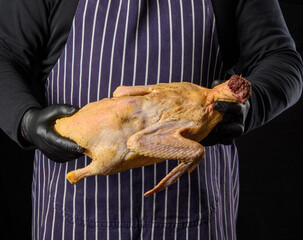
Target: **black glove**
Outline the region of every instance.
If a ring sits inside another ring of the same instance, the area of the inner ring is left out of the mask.
[[[219,101],[214,103],[214,109],[222,113],[224,113],[222,121],[216,125],[206,138],[201,141],[201,145],[208,146],[214,145],[219,143],[221,144],[228,145],[233,143],[237,137],[240,137],[244,132],[245,126],[245,122],[250,106],[249,100],[245,104],[239,103],[233,103],[227,102]],[[221,81],[216,81],[213,83],[213,87],[221,83]]]
[[[21,123],[22,134],[25,139],[30,143],[34,145],[41,150],[42,153],[52,160],[56,162],[66,162],[74,159],[79,157],[84,152],[84,148],[81,147],[74,142],[57,134],[53,128],[55,123],[56,119],[66,116],[70,116],[79,110],[77,108],[70,105],[53,105],[42,109],[30,109],[25,113]]]

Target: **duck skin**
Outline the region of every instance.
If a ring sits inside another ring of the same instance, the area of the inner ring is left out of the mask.
[[[169,159],[180,160],[179,164],[152,189],[144,194],[146,196],[162,190],[174,183],[185,172],[192,172],[203,159],[205,154],[204,148],[199,142],[206,137],[216,124],[222,120],[223,114],[213,109],[213,103],[217,101],[240,102],[244,104],[251,95],[251,84],[243,77],[234,75],[227,81],[211,89],[205,88],[188,82],[168,83],[161,83],[156,85],[138,86],[119,86],[113,94],[113,98],[106,98],[96,102],[89,103],[72,116],[58,119],[55,124],[54,128],[59,134],[72,140],[85,149],[84,153],[92,159],[91,163],[83,168],[69,172],[66,176],[71,183],[76,184],[83,178],[95,175],[107,175],[160,162]]]

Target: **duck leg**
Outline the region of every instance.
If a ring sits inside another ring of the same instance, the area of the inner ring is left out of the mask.
[[[204,157],[204,147],[200,144],[190,139],[183,137],[182,133],[186,131],[196,130],[197,125],[189,121],[170,121],[168,122],[159,122],[131,136],[127,142],[127,147],[134,153],[148,157],[163,159],[172,159],[179,160],[182,162],[176,167],[165,177],[160,182],[160,183],[151,190],[145,193],[145,196],[147,196],[160,191],[175,183],[179,177],[187,171],[190,172],[194,170]]]

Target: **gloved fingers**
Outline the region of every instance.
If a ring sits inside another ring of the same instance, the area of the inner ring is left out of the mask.
[[[214,127],[210,133],[200,142],[203,146],[212,146],[219,143],[220,141],[216,127]]]
[[[221,123],[236,123],[244,125],[245,120],[249,106],[249,105],[248,101],[245,105],[241,103],[237,103],[219,102],[215,102],[214,105],[214,109],[222,113],[224,113]]]
[[[52,146],[56,146],[56,147],[65,151],[74,153],[78,154],[82,154],[84,151],[84,149],[75,143],[75,142],[61,136],[53,129],[56,119],[61,118],[59,117],[69,116],[73,114],[80,109],[70,105],[52,105],[41,111],[44,111],[44,113],[41,113],[42,119],[39,120],[40,124],[37,128],[36,132],[38,136],[42,137],[48,145]]]
[[[84,152],[84,148],[83,148],[73,141],[67,138],[63,137],[59,135],[52,129],[48,131],[47,138],[49,142],[49,143],[65,151],[81,154]]]
[[[235,140],[235,139],[239,137],[243,134],[244,130],[244,125],[240,123],[223,123],[221,122],[210,132],[206,138],[201,141],[202,146],[211,146],[217,144],[222,144],[227,145],[232,144]]]
[[[214,109],[222,113],[230,113],[236,115],[242,114],[243,110],[243,108],[246,106],[241,103],[235,103],[220,101],[218,101],[213,104],[214,105]]]
[[[77,112],[80,109],[74,106],[65,104],[66,105],[52,105],[47,107],[46,109],[42,110],[43,112],[43,119],[45,119],[49,121],[54,121],[59,118],[66,116],[70,116]]]
[[[69,116],[77,112],[79,108],[69,105],[52,105],[42,109],[29,109],[23,117],[21,125],[22,132],[24,137],[27,141],[35,146],[41,150],[41,152],[51,159],[57,162],[66,162],[73,159],[77,158],[82,155],[85,150],[74,142],[57,134],[53,128],[55,123],[56,119],[67,116]]]
[[[245,120],[249,110],[250,106],[249,100],[245,104],[239,103],[234,103],[222,101],[218,101],[213,104],[215,110],[219,111],[219,112],[223,113],[223,117],[222,121],[215,126],[205,139],[201,140],[201,144],[205,146],[209,146],[214,145],[218,143],[228,145],[233,143],[237,137],[243,136],[245,125]],[[213,86],[222,83],[222,81],[214,81]]]
[[[219,126],[216,126],[208,135],[208,136],[201,141],[201,144],[204,146],[212,146],[216,144],[221,144],[228,145],[232,144],[235,140],[236,137],[232,136],[234,135],[230,135],[226,132],[221,130]]]
[[[53,105],[54,108],[56,108],[57,112],[58,115],[63,116],[69,116],[75,113],[79,110],[79,108],[68,104],[63,104],[65,105]]]
[[[241,103],[236,103],[220,101],[218,101],[213,104],[215,110],[216,110],[222,113],[229,113],[235,115],[243,115],[245,118],[250,108],[250,102],[248,101],[247,100],[245,104]]]
[[[65,162],[77,158],[83,154],[85,150],[84,148],[83,148],[73,141],[67,138],[62,137],[56,133],[53,129],[50,129],[47,134],[45,139],[46,139],[48,145],[50,145],[52,149],[53,150],[49,151],[53,153],[51,157],[53,161]],[[59,157],[64,155],[64,158]]]
[[[217,125],[218,129],[218,130],[220,133],[221,138],[224,139],[230,138],[231,139],[235,139],[243,134],[244,130],[244,125],[241,123],[222,123]]]

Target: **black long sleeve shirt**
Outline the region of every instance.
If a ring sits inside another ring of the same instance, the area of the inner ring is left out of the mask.
[[[216,24],[223,60],[225,64],[225,71],[236,65],[239,72],[253,83],[253,92],[250,111],[246,123],[246,131],[262,125],[296,102],[300,97],[302,89],[302,62],[300,56],[295,49],[295,45],[288,31],[278,4],[276,0],[212,0],[216,18]],[[23,145],[20,136],[20,122],[25,112],[31,107],[40,107],[44,105],[44,83],[46,78],[63,50],[77,5],[78,0],[0,0],[0,127],[9,136],[21,146]]]

